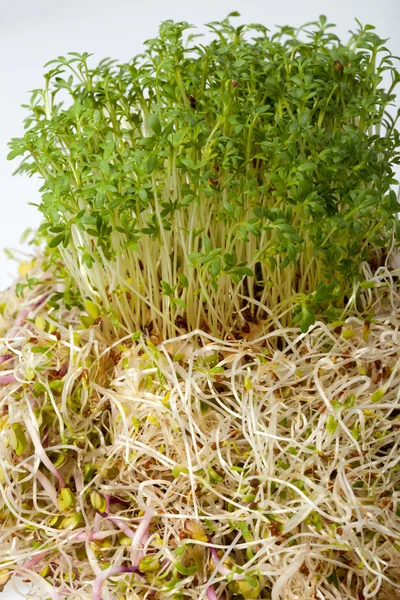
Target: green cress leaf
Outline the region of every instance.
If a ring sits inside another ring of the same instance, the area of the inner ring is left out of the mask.
[[[302,172],[307,171],[312,171],[316,169],[317,169],[317,165],[315,163],[311,162],[306,162],[301,164],[297,167],[298,171]]]
[[[305,333],[308,331],[309,327],[313,325],[315,322],[315,316],[307,307],[303,306],[302,309],[302,314],[300,327],[302,332]]]
[[[148,122],[151,128],[156,135],[159,136],[161,135],[162,129],[160,121],[158,116],[154,114],[150,114],[149,116],[148,114]]]

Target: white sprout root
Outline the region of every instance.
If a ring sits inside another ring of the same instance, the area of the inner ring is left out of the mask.
[[[392,600],[400,595],[400,300],[393,272],[383,268],[369,277],[375,288],[364,291],[362,311],[331,327],[318,321],[306,335],[298,329],[250,323],[241,339],[219,340],[199,330],[165,342],[136,335],[109,344],[100,324],[80,329],[79,310],[53,309],[46,304],[46,283],[17,300],[11,290],[3,295],[0,386],[0,586],[11,579],[17,586],[21,579],[32,583],[31,597],[78,598],[186,599],[271,598],[275,600]]]

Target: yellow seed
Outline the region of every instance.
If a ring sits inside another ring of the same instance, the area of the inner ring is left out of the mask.
[[[168,391],[165,395],[162,401],[162,403],[165,407],[166,406],[169,404],[170,394],[171,396],[171,391]]]
[[[33,268],[35,261],[33,260],[31,261],[27,261],[20,263],[19,267],[18,268],[18,272],[21,277],[23,277]]]
[[[259,598],[260,588],[259,582],[256,580],[253,585],[247,581],[243,580],[236,582],[236,587],[239,592],[243,598],[249,599],[255,599]]]
[[[0,586],[4,586],[8,581],[12,573],[11,571],[7,569],[4,569],[0,571]]]
[[[371,417],[376,417],[376,413],[373,411],[366,409],[364,411],[363,409],[363,414],[368,417],[368,416]]]
[[[244,385],[245,389],[249,391],[253,389],[252,383],[249,377],[247,375],[244,380]]]
[[[33,369],[29,367],[28,367],[26,371],[25,372],[25,379],[29,381],[32,381],[35,377],[35,373]]]
[[[58,495],[58,502],[60,510],[64,512],[71,508],[75,508],[76,501],[75,497],[72,491],[68,488],[62,488]]]
[[[93,491],[90,495],[90,500],[93,507],[94,508],[100,512],[103,513],[106,511],[107,507],[106,501],[104,497],[98,492],[97,491]]]
[[[347,328],[342,332],[341,337],[344,339],[350,339],[355,336],[355,332],[354,330],[350,328]]]
[[[46,321],[42,313],[40,313],[36,316],[35,323],[36,328],[42,331],[45,331],[46,327]]]
[[[82,522],[83,518],[81,512],[79,512],[71,516],[63,518],[60,524],[60,528],[64,529],[69,528],[73,529],[75,528]]]
[[[86,310],[91,317],[96,320],[99,316],[100,314],[99,309],[95,303],[90,300],[86,300],[84,304],[85,304],[85,306]]]
[[[186,520],[185,524],[185,528],[192,538],[198,541],[207,542],[208,538],[204,530],[203,529],[197,522],[189,520]]]
[[[50,573],[50,566],[48,565],[46,565],[40,572],[41,577],[46,578]]]
[[[140,571],[145,572],[152,572],[157,571],[160,567],[160,563],[155,557],[149,556],[144,556],[139,562],[139,567]]]
[[[124,546],[130,546],[132,543],[132,539],[129,537],[125,535],[121,535],[123,536],[119,537],[119,543]]]

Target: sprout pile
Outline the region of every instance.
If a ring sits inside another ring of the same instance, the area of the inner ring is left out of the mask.
[[[25,581],[29,597],[56,600],[231,600],[391,600],[400,594],[400,276],[397,238],[400,232],[394,170],[400,161],[399,136],[391,107],[399,74],[389,51],[370,25],[359,27],[343,45],[324,17],[298,30],[284,26],[273,36],[263,25],[233,26],[232,16],[209,26],[215,38],[207,44],[197,44],[186,23],[163,22],[158,38],[147,41],[144,53],[125,65],[108,59],[92,69],[89,54],[74,54],[51,61],[43,90],[33,91],[24,137],[12,140],[9,158],[24,157],[17,171],[40,176],[42,223],[31,242],[37,249],[29,262],[21,263],[18,283],[0,296],[0,587]],[[390,80],[388,90],[381,85],[384,75]]]

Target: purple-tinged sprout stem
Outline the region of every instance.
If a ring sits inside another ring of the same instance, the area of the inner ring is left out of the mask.
[[[36,476],[36,478],[42,486],[46,492],[48,496],[52,501],[54,505],[58,508],[57,490],[45,475],[40,470],[35,471],[28,462],[24,466],[29,471]]]
[[[121,573],[139,573],[139,568],[136,566],[129,567],[119,566],[111,566],[106,569],[98,574],[93,584],[93,589],[92,600],[101,600],[101,589],[103,584],[106,580],[108,578]]]
[[[13,358],[13,356],[9,354],[5,354],[1,356],[0,357],[0,364],[4,364],[2,363],[6,362],[12,358]]]
[[[241,580],[245,578],[244,574],[233,573],[232,570],[224,566],[221,561],[215,548],[210,545],[210,551],[212,559],[213,564],[215,569],[219,571],[221,575],[225,576],[229,576],[230,580]]]
[[[206,595],[208,599],[209,600],[218,600],[216,593],[213,586],[211,585],[207,588]]]
[[[83,531],[64,536],[71,541],[79,541],[77,542],[86,541],[92,541],[105,539],[111,535],[116,533],[115,530],[110,531],[98,531],[90,533]]]
[[[0,377],[0,385],[5,385],[17,382],[15,376],[11,373],[1,376]]]
[[[98,511],[98,514],[105,518],[119,528],[125,535],[133,540],[135,537],[135,532],[131,529],[129,527],[123,520],[116,517],[109,516],[110,510],[110,505],[112,500],[110,495],[105,495],[106,507],[106,511],[102,513]]]
[[[125,535],[133,540],[135,536],[135,532],[131,529],[129,527],[123,520],[113,517],[107,516],[105,518],[119,528]]]
[[[40,553],[24,563],[25,564],[21,565],[20,569],[23,569],[30,570],[39,563],[40,563],[42,559],[46,557],[49,552],[50,551],[47,551]]]
[[[147,508],[140,522],[132,539],[132,550],[131,558],[133,563],[136,563],[140,558],[140,553],[139,551],[146,542],[148,538],[149,533],[149,529],[151,521],[154,515],[154,510],[150,508]]]
[[[143,538],[148,531],[152,519],[154,515],[154,509],[147,508],[145,512],[140,523],[137,528],[133,539],[133,543],[138,545],[142,542]]]

